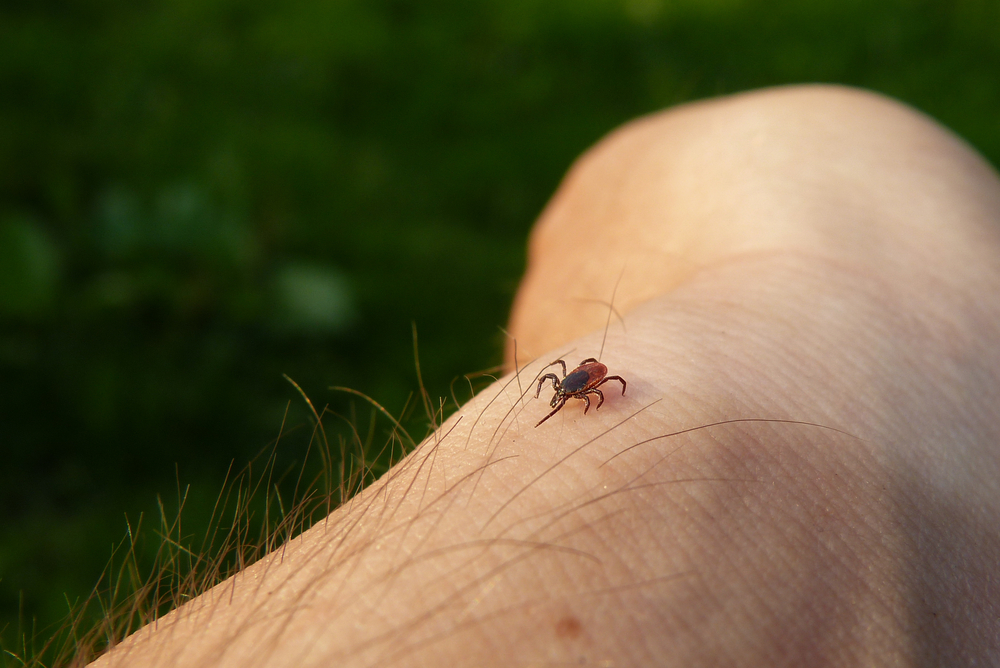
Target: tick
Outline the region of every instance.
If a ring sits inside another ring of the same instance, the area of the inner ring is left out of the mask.
[[[535,397],[538,398],[543,385],[546,380],[551,380],[555,392],[549,405],[554,409],[535,425],[539,426],[563,408],[569,398],[575,398],[582,399],[585,403],[584,415],[589,409],[591,404],[590,399],[587,395],[596,394],[599,398],[597,409],[604,403],[604,394],[597,388],[608,381],[615,380],[622,382],[622,396],[626,389],[626,381],[618,375],[608,376],[608,368],[595,358],[589,358],[584,360],[571,372],[567,375],[565,362],[560,359],[548,364],[545,369],[558,364],[562,367],[563,378],[561,379],[553,373],[547,373],[539,378]]]

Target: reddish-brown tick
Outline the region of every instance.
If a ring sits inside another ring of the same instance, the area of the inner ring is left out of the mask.
[[[584,360],[571,372],[567,375],[565,362],[560,359],[549,364],[545,368],[559,364],[562,368],[563,378],[561,379],[553,373],[547,373],[539,378],[535,398],[539,396],[542,386],[546,380],[551,380],[555,392],[549,405],[555,409],[536,424],[536,428],[563,408],[569,398],[575,398],[582,399],[585,403],[584,415],[590,409],[590,403],[589,394],[596,394],[599,398],[597,409],[604,403],[604,395],[597,387],[611,380],[621,381],[623,396],[626,389],[626,381],[619,376],[607,376],[608,370],[606,366],[593,357]]]

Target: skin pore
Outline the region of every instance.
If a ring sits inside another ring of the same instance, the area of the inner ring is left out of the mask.
[[[607,137],[577,162],[541,217],[531,237],[529,267],[511,313],[508,375],[476,397],[412,454],[358,497],[285,547],[128,639],[94,664],[101,666],[549,666],[725,666],[988,665],[1000,660],[1000,352],[1000,183],[991,168],[962,142],[924,116],[884,98],[851,89],[813,86],[768,90],[684,106],[633,122]],[[534,400],[535,378],[547,363],[562,357],[570,366],[597,356],[629,385],[625,397],[610,383],[603,407],[583,415],[582,402],[574,399],[542,426],[552,388]],[[603,343],[609,299],[620,276],[614,303],[625,323],[613,319]]]

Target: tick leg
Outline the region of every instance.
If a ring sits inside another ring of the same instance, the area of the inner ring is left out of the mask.
[[[538,398],[543,384],[544,384],[545,380],[551,380],[552,384],[554,390],[558,392],[559,386],[559,379],[556,375],[552,373],[548,373],[543,376],[539,379],[537,388],[535,398]]]
[[[563,377],[567,375],[566,365],[563,359],[559,359],[543,367],[543,370],[557,364],[561,365]]]
[[[581,366],[588,363],[594,362],[598,362],[600,361],[595,358],[588,358],[580,362],[580,367]]]
[[[565,397],[562,397],[559,402],[557,406],[551,412],[538,422],[535,426],[536,428],[546,421],[561,409],[565,405],[566,399]]]
[[[622,386],[622,395],[626,394],[625,393],[626,387],[626,381],[621,377],[616,375],[614,376],[608,376],[599,382],[595,387],[602,385],[607,382],[612,380],[616,380],[621,382]]]
[[[604,402],[604,397],[603,393],[599,390],[593,387],[589,392],[597,394],[599,398],[599,401],[595,409],[599,409]]]
[[[584,416],[588,412],[591,404],[589,398],[586,393],[575,395],[581,399],[585,401],[585,405]]]

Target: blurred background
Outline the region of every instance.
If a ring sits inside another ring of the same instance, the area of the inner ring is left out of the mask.
[[[302,400],[281,374],[291,376],[315,402],[367,422],[367,412],[327,386],[356,387],[398,415],[417,388],[411,328],[416,323],[424,383],[432,397],[447,396],[453,378],[500,363],[506,316],[524,264],[526,237],[534,219],[575,157],[621,122],[674,104],[768,85],[819,81],[865,86],[911,103],[953,129],[996,164],[1000,158],[1000,3],[990,0],[7,0],[0,5],[0,643],[12,648],[20,619],[41,629],[60,622],[70,602],[86,598],[130,521],[157,513],[157,495],[176,500],[178,487],[190,484],[192,513],[211,506],[231,465],[240,468],[285,430],[309,424]],[[306,436],[283,445],[281,467],[294,467],[303,458]],[[417,438],[427,425],[420,409],[410,417]]]

